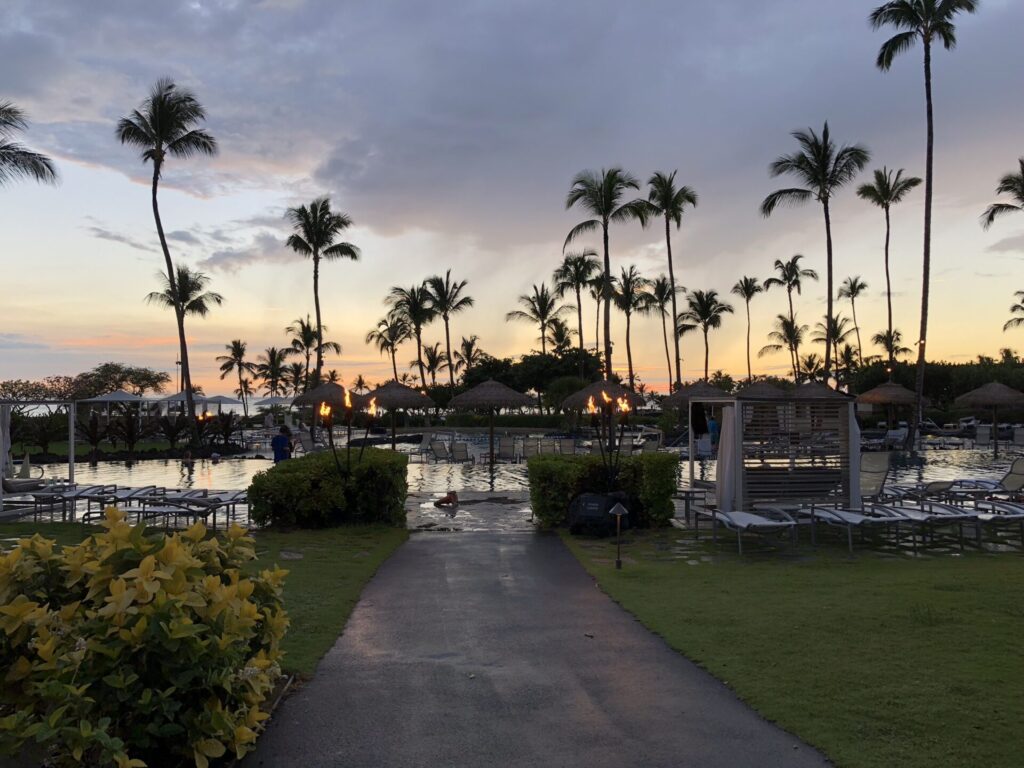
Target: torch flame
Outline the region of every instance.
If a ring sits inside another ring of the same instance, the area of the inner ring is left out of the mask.
[[[609,404],[613,402],[612,398],[604,391],[602,389],[601,395],[603,400],[605,404]]]
[[[594,397],[590,396],[587,402],[586,409],[587,414],[596,414],[598,411],[595,401]]]
[[[616,402],[618,408],[621,413],[626,413],[630,412],[631,408],[627,398],[623,397],[619,397]]]
[[[344,405],[346,409],[352,409],[352,403],[350,393],[350,391],[346,389],[344,392]]]
[[[319,411],[319,415],[324,418],[326,418],[330,416],[332,408],[327,402],[322,402]]]
[[[376,417],[377,413],[376,397],[372,397],[369,406],[369,415],[372,417]]]

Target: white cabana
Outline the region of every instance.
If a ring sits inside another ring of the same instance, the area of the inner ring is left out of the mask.
[[[75,431],[76,405],[74,401],[52,400],[0,400],[0,448],[4,448],[0,456],[0,479],[7,462],[11,444],[10,431],[11,414],[14,407],[40,407],[44,408],[57,407],[67,408],[68,424],[68,483],[75,483]],[[0,482],[0,512],[3,508],[3,486]]]
[[[81,403],[140,403],[144,401],[143,397],[121,390],[116,390],[106,394],[77,401]]]
[[[294,399],[293,397],[277,396],[271,396],[252,403],[253,407],[270,407],[282,405],[286,406],[290,406]]]

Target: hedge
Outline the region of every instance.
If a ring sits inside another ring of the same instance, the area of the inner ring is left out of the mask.
[[[641,527],[657,527],[666,525],[674,513],[672,498],[677,486],[678,459],[674,454],[653,453],[630,457],[623,457],[619,467],[617,488],[609,488],[607,472],[600,456],[586,455],[575,456],[545,455],[531,457],[527,462],[531,501],[534,516],[543,526],[554,527],[565,523],[570,501],[582,492],[602,493],[619,489],[628,495],[635,523]]]
[[[254,475],[248,493],[250,517],[259,526],[318,528],[338,525],[380,523],[396,526],[405,526],[405,502],[408,488],[406,478],[407,457],[403,454],[368,447],[362,454],[354,448],[351,453],[351,471],[346,451],[338,451],[337,464],[331,453],[326,451],[284,461],[267,470]]]

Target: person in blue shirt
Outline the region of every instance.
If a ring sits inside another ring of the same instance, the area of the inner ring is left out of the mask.
[[[292,444],[289,427],[285,426],[281,426],[279,434],[271,440],[271,446],[274,456],[274,463],[276,464],[291,457],[292,449]]]
[[[720,426],[714,416],[709,416],[707,423],[709,433],[712,447],[717,447],[720,436]]]

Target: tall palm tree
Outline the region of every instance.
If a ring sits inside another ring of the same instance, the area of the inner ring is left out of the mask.
[[[243,382],[243,376],[247,373],[251,375],[255,373],[256,365],[246,360],[247,343],[237,339],[224,346],[228,353],[217,357],[216,361],[220,363],[220,379],[222,380],[232,373],[236,373],[238,378],[238,392],[242,392],[239,396],[242,401],[244,417],[248,417],[246,387]]]
[[[286,359],[293,351],[289,349],[279,349],[275,347],[269,347],[257,358],[256,369],[256,376],[261,379],[264,383],[266,393],[271,397],[276,396],[281,392],[281,385],[285,375]]]
[[[930,278],[931,228],[933,189],[934,127],[931,62],[933,42],[939,41],[948,51],[957,45],[954,20],[959,13],[973,14],[978,8],[978,0],[891,0],[876,8],[870,15],[872,28],[892,27],[900,31],[881,45],[876,61],[877,67],[884,72],[890,69],[896,56],[911,49],[918,40],[922,41],[926,111],[926,154],[922,276],[921,318],[915,387],[916,403],[907,437],[907,445],[912,445],[915,438],[923,401]]]
[[[783,314],[778,314],[773,327],[768,334],[769,343],[763,346],[758,353],[758,358],[785,349],[789,351],[791,371],[795,384],[799,379],[799,365],[798,350],[808,329],[808,325],[801,325],[796,322],[795,316],[791,318]]]
[[[333,383],[340,384],[342,379],[338,370],[333,368],[328,370],[325,378],[328,383]]]
[[[1020,172],[1006,174],[1001,178],[997,187],[997,193],[1010,195],[1014,203],[994,203],[988,207],[982,217],[982,224],[985,229],[989,228],[997,217],[1010,213],[1017,213],[1024,212],[1024,157],[1020,157],[1019,162]]]
[[[604,349],[606,378],[611,378],[613,370],[610,315],[611,291],[606,279],[612,275],[609,246],[609,227],[611,223],[620,223],[637,220],[644,224],[648,215],[648,203],[639,199],[623,202],[622,198],[630,190],[639,190],[639,183],[635,177],[619,168],[613,167],[599,172],[583,171],[575,176],[565,202],[567,210],[578,205],[594,217],[578,224],[569,231],[562,250],[580,235],[600,230],[602,234],[603,252],[603,271],[606,281],[603,292],[604,314]]]
[[[311,360],[318,346],[318,329],[312,324],[308,315],[304,318],[298,318],[285,328],[286,333],[291,334],[290,345],[294,353],[302,356],[304,360],[305,376],[306,384],[304,390],[308,387],[311,380],[310,371]],[[335,341],[323,341],[320,345],[324,352],[331,352],[337,355],[341,355],[341,346]],[[321,327],[320,332],[328,331],[327,325]]]
[[[376,327],[366,334],[365,343],[375,345],[381,355],[386,353],[390,356],[393,368],[394,381],[399,379],[396,360],[397,351],[400,344],[411,338],[411,328],[405,319],[400,314],[392,312],[379,321]]]
[[[467,373],[483,359],[484,354],[478,345],[479,337],[474,334],[469,337],[462,337],[459,347],[454,356],[456,361],[456,372]]]
[[[1011,318],[1005,322],[1003,328],[1004,332],[1012,328],[1016,328],[1024,324],[1024,291],[1017,291],[1013,294],[1018,301],[1010,306]]]
[[[430,294],[432,307],[443,318],[445,330],[446,366],[449,370],[450,384],[454,389],[454,369],[451,349],[449,324],[450,316],[473,306],[474,302],[472,296],[462,294],[467,284],[466,280],[451,282],[449,269],[443,277],[436,275],[428,278],[425,283],[426,287]]]
[[[436,376],[438,372],[444,370],[448,365],[445,354],[441,350],[440,343],[437,342],[432,345],[425,345],[423,349],[423,361],[426,371],[431,376],[431,386],[436,386]],[[414,367],[419,362],[415,360],[411,362],[410,367]]]
[[[800,267],[800,262],[804,256],[797,254],[785,262],[777,259],[774,264],[777,275],[764,280],[764,286],[765,292],[776,286],[783,286],[787,289],[790,329],[797,329],[797,325],[792,296],[794,291],[798,294],[802,294],[802,280],[818,280],[818,273],[812,269]],[[796,374],[798,368],[799,344],[802,340],[802,334],[790,334],[796,344],[790,348],[793,369]]]
[[[555,292],[562,299],[569,292],[575,295],[578,320],[579,371],[582,379],[584,370],[584,344],[582,294],[585,289],[590,288],[595,277],[600,271],[600,265],[596,258],[597,254],[592,248],[577,252],[564,253],[562,262],[555,270],[553,276]]]
[[[687,299],[688,308],[678,317],[676,328],[677,334],[681,335],[699,327],[703,333],[705,351],[704,362],[704,380],[708,381],[709,369],[709,357],[708,334],[710,329],[716,329],[721,327],[723,315],[727,313],[733,313],[733,307],[720,301],[716,290],[703,291],[695,290],[688,294]]]
[[[18,178],[30,178],[41,183],[55,184],[58,180],[58,175],[53,161],[45,155],[36,152],[13,140],[16,134],[27,129],[28,123],[25,113],[10,101],[0,101],[0,187]]]
[[[856,334],[857,342],[857,349],[859,364],[863,366],[863,359],[861,339],[859,325],[857,321],[855,301],[868,287],[867,283],[862,280],[859,275],[846,278],[841,284],[838,293],[838,298],[849,298],[851,305],[851,309],[853,321],[853,328]]]
[[[826,236],[826,313],[830,318],[833,314],[833,249],[831,225],[831,200],[841,187],[852,181],[868,162],[870,157],[868,150],[860,145],[846,145],[838,148],[832,140],[827,121],[820,136],[811,128],[795,131],[791,134],[801,147],[798,152],[778,157],[769,167],[770,176],[793,175],[803,186],[777,190],[765,198],[760,209],[763,217],[769,217],[780,204],[801,204],[813,199],[821,203],[824,216]],[[831,361],[831,345],[826,343],[824,363],[824,380],[828,383]]]
[[[297,253],[313,260],[313,287],[317,338],[315,370],[312,381],[314,386],[320,383],[323,364],[324,342],[319,293],[319,271],[321,258],[328,261],[343,258],[357,260],[360,255],[359,249],[351,243],[337,241],[341,234],[354,223],[347,214],[332,211],[329,198],[320,196],[309,204],[287,209],[285,217],[293,227],[293,232],[286,241],[287,246]]]
[[[879,332],[873,335],[871,340],[873,344],[882,348],[886,353],[889,360],[893,361],[899,356],[911,353],[912,350],[908,347],[902,345],[902,333],[897,329],[893,329],[891,332],[887,330]],[[893,367],[890,361],[889,372],[889,379],[892,380]]]
[[[672,390],[673,380],[673,370],[668,341],[667,324],[666,320],[670,317],[675,305],[675,295],[676,291],[673,287],[671,280],[663,274],[650,282],[650,297],[643,311],[648,314],[655,313],[660,317],[663,333],[663,338],[668,374],[669,389]]]
[[[161,272],[156,274],[163,285],[162,290],[149,293],[146,297],[147,303],[154,303],[173,310],[177,316],[181,318],[181,326],[183,331],[185,317],[190,316],[206,317],[213,305],[221,305],[224,300],[221,294],[206,290],[209,283],[209,277],[201,272],[191,270],[186,265],[177,265],[173,281]]]
[[[676,303],[676,290],[671,239],[671,223],[680,229],[682,217],[687,207],[696,207],[698,200],[697,194],[693,188],[683,185],[677,188],[675,184],[676,170],[668,174],[655,172],[648,181],[648,201],[652,216],[662,216],[664,219],[669,281],[671,289],[672,309],[672,317],[679,315]],[[675,371],[674,388],[681,387],[681,362],[679,337],[674,335]]]
[[[810,341],[817,343],[830,343],[834,349],[838,349],[842,344],[846,343],[848,339],[854,332],[854,327],[851,327],[849,320],[841,315],[836,315],[815,323],[815,329]]]
[[[633,363],[631,345],[631,318],[634,313],[644,313],[651,298],[648,290],[651,284],[649,280],[641,276],[634,264],[626,268],[622,268],[614,298],[617,308],[625,314],[626,320],[626,344],[629,388],[634,390],[635,380],[635,373]]]
[[[289,364],[285,367],[284,374],[285,380],[290,387],[293,395],[298,395],[307,390],[308,380],[303,363],[297,361]]]
[[[247,417],[247,404],[253,393],[252,384],[252,380],[247,377],[239,379],[239,386],[233,391],[242,401],[246,419]]]
[[[559,305],[556,298],[549,290],[546,284],[536,285],[532,287],[532,294],[519,295],[518,300],[525,310],[514,310],[506,314],[506,320],[520,320],[538,324],[540,332],[541,353],[547,355],[547,335],[553,319],[559,317],[571,307],[564,305]]]
[[[746,309],[747,325],[746,342],[746,357],[748,372],[747,380],[749,385],[752,381],[752,372],[750,352],[751,323],[750,310],[750,302],[757,295],[765,290],[761,283],[756,278],[745,276],[740,278],[732,288],[731,293],[740,297],[744,300]]]
[[[588,294],[595,302],[595,341],[594,346],[595,354],[598,354],[601,347],[600,340],[601,311],[606,293],[610,299],[614,297],[615,285],[615,276],[607,277],[600,268],[589,285]]]
[[[352,390],[358,393],[369,391],[370,387],[362,374],[358,374],[352,385]]]
[[[881,208],[884,212],[886,228],[884,246],[884,263],[886,279],[886,286],[888,330],[891,335],[893,329],[892,300],[889,257],[891,228],[890,214],[892,206],[902,201],[907,194],[923,182],[920,178],[912,176],[904,177],[902,168],[894,173],[884,165],[883,168],[874,170],[874,182],[858,186],[857,193],[859,197]],[[858,350],[860,355],[860,340],[858,336]],[[863,360],[861,355],[861,365],[863,365]],[[890,369],[893,361],[890,359]]]
[[[849,387],[854,373],[856,372],[860,364],[858,362],[858,351],[854,350],[849,344],[844,344],[837,355],[836,361],[836,373],[837,381],[843,386]]]
[[[577,332],[569,327],[568,323],[558,317],[554,317],[549,324],[546,340],[555,355],[564,355],[572,346],[573,343],[572,336]]]
[[[213,156],[217,151],[217,140],[199,125],[205,120],[205,109],[191,91],[179,87],[169,78],[160,78],[140,106],[129,115],[120,119],[117,126],[117,136],[121,143],[139,149],[143,162],[152,162],[151,202],[155,224],[165,263],[167,283],[172,293],[177,293],[175,270],[163,228],[158,202],[158,187],[164,163],[169,156],[184,159],[198,155]],[[195,410],[183,313],[175,309],[179,340],[182,381],[190,424],[194,424]],[[199,438],[193,428],[193,442]]]
[[[422,284],[403,288],[399,286],[392,287],[386,300],[392,308],[392,312],[405,321],[415,339],[417,348],[417,361],[419,370],[421,386],[426,386],[425,371],[423,360],[423,353],[422,334],[423,328],[436,318],[437,314],[433,306],[430,291]]]
[[[799,360],[800,378],[806,381],[817,381],[823,372],[823,367],[821,358],[816,353],[811,353]]]

